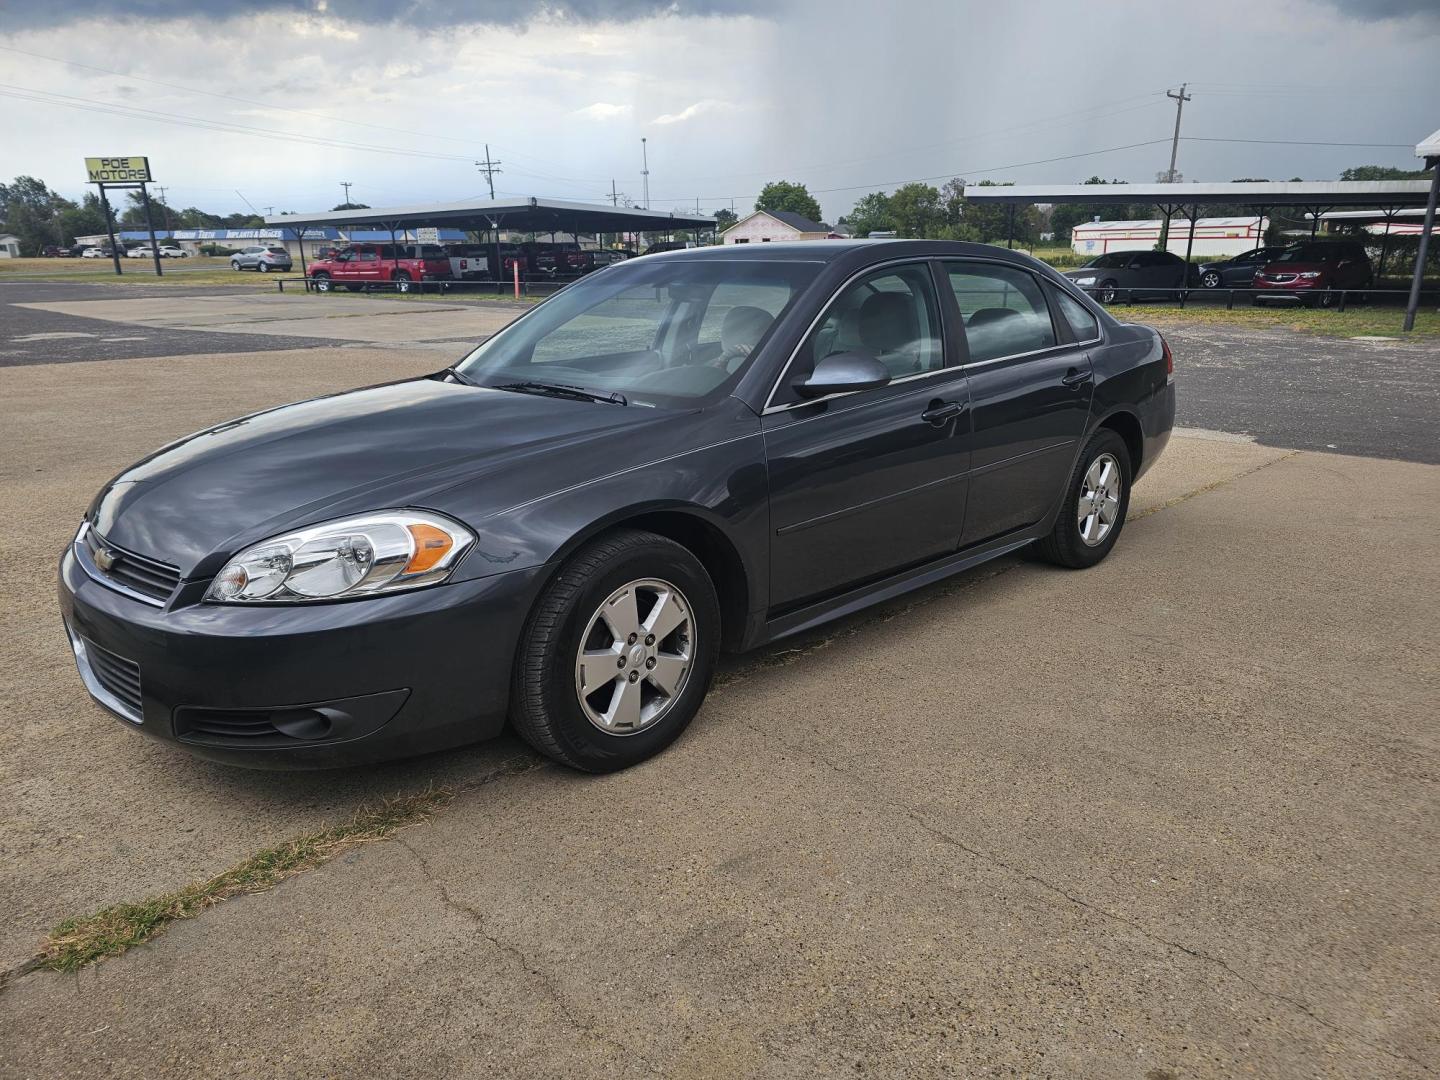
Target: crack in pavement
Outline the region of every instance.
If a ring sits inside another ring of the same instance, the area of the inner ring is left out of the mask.
[[[851,785],[865,787],[873,801],[903,814],[928,834],[978,860],[1045,889],[1073,905],[1127,927],[1153,943],[1216,966],[1263,997],[1289,1005],[1325,1029],[1346,1036],[1379,1053],[1419,1067],[1428,1072],[1434,1070],[1421,1061],[1402,1052],[1377,1044],[1361,1033],[1322,1017],[1303,1001],[1280,992],[1269,990],[1219,957],[1166,938],[1133,919],[1092,903],[1022,867],[1011,864],[995,855],[973,847],[930,821],[918,809],[893,799],[867,782],[867,775],[846,768],[809,747],[803,748],[793,745],[767,729],[740,718],[743,726],[794,756],[824,765]]]
[[[533,977],[567,1023],[580,1033],[638,1060],[654,1075],[663,1075],[662,1070],[638,1051],[599,1027],[594,1019],[577,1014],[561,992],[553,977],[517,947],[503,941],[489,929],[486,918],[472,906],[452,896],[443,881],[436,876],[427,859],[404,837],[396,836],[395,840],[411,854],[426,881],[433,886],[442,903],[451,910],[465,917],[474,924],[479,934],[497,950],[518,962],[525,971]]]

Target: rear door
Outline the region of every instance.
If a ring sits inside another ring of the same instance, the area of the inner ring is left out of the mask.
[[[935,265],[924,259],[889,264],[862,274],[836,293],[778,383],[762,418],[771,493],[771,596],[774,609],[793,608],[954,551],[963,521],[969,454],[966,378],[957,361],[961,353],[953,331],[948,341]],[[890,369],[892,382],[881,388],[806,402],[792,390],[825,355],[866,351]]]
[[[1060,497],[1088,421],[1094,380],[1085,342],[1053,314],[1039,279],[1029,271],[1015,265],[976,259],[945,262],[946,276],[965,326],[972,434],[969,500],[961,537],[961,547],[992,540],[1042,521]],[[1089,319],[1098,341],[1098,324],[1083,306],[1067,296]]]

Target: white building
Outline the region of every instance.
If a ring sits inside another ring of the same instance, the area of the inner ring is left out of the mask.
[[[20,241],[18,237],[12,234],[0,233],[0,258],[20,258]]]
[[[739,244],[840,238],[841,234],[833,230],[827,224],[815,222],[796,213],[785,211],[756,211],[721,233],[721,242],[725,244]]]
[[[1161,219],[1137,221],[1106,221],[1083,223],[1073,227],[1071,246],[1076,253],[1096,256],[1111,251],[1152,250],[1159,242],[1163,223]],[[1248,217],[1197,218],[1191,252],[1195,255],[1231,256],[1262,246],[1268,219]],[[1189,220],[1182,217],[1170,220],[1167,250],[1183,257],[1189,243]]]

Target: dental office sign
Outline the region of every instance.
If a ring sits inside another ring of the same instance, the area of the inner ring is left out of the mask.
[[[89,183],[123,184],[152,182],[147,157],[89,157],[85,159]]]

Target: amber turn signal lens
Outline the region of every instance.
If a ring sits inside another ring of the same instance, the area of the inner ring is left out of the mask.
[[[426,524],[411,524],[406,527],[415,541],[415,552],[405,567],[403,572],[407,574],[420,573],[431,569],[439,563],[451,549],[453,542],[448,534],[436,527]]]

